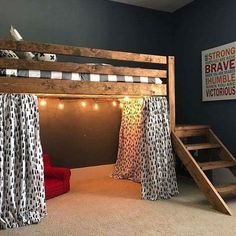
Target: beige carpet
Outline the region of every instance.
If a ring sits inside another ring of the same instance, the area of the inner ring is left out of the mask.
[[[198,189],[191,183],[184,181],[179,181],[180,195],[170,200],[165,200],[154,202],[140,200],[140,185],[129,181],[114,180],[108,176],[111,170],[111,166],[102,166],[95,168],[89,168],[73,170],[71,181],[71,191],[67,194],[61,196],[47,201],[48,211],[48,215],[40,224],[24,227],[17,229],[0,231],[0,236],[13,236],[17,235],[22,236],[44,236],[51,235],[55,236],[74,235],[83,236],[92,235],[97,236],[101,235],[114,236],[118,235],[122,236],[143,235],[183,235],[187,236],[196,235],[206,236],[204,235],[225,236],[236,235],[236,198],[231,198],[227,201],[235,216],[226,216],[212,209]]]

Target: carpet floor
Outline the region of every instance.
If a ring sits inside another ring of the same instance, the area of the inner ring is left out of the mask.
[[[75,236],[110,236],[157,235],[170,236],[212,235],[229,236],[236,235],[236,196],[227,199],[227,202],[235,215],[229,216],[220,213],[211,208],[205,198],[194,184],[190,182],[179,180],[180,195],[170,200],[163,200],[154,202],[140,200],[140,185],[126,180],[115,180],[109,177],[112,166],[102,166],[94,168],[87,168],[72,170],[71,185],[71,191],[68,193],[47,201],[47,205],[48,215],[41,223],[16,229],[0,231],[0,236]]]

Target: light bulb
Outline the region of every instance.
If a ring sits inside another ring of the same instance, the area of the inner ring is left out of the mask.
[[[123,109],[124,105],[123,103],[120,103],[119,107],[121,108],[119,109]]]
[[[81,101],[81,106],[84,107],[88,106],[87,105],[87,104],[84,100],[82,103]]]
[[[94,109],[97,110],[99,109],[99,107],[97,103],[94,104]]]
[[[113,101],[112,104],[115,108],[117,106],[117,102],[115,101]]]
[[[45,107],[47,105],[47,101],[45,99],[41,99],[43,100],[40,100],[40,106]]]
[[[59,103],[58,105],[58,109],[63,110],[64,108],[64,104],[63,103]]]
[[[129,97],[127,96],[125,96],[124,99],[125,102],[128,102],[129,101]]]

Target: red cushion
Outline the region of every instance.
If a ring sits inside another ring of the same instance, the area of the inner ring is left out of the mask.
[[[44,170],[44,174],[46,178],[54,178],[64,180],[69,180],[71,173],[70,169],[65,168],[49,167],[45,167]]]
[[[50,167],[51,165],[50,158],[49,160],[49,155],[47,154],[43,154],[43,159],[44,167]]]
[[[46,199],[49,199],[60,195],[68,191],[68,190],[65,189],[64,182],[60,180],[54,179],[45,179],[45,189]]]
[[[44,164],[44,171],[45,187],[45,191],[46,199],[49,199],[57,196],[67,192],[70,190],[70,177],[71,173],[70,169],[64,168],[51,167],[50,159],[48,154],[44,154],[43,156]]]

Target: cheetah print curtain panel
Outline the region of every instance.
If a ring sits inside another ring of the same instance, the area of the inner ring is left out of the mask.
[[[141,182],[142,190],[142,199],[146,199],[153,200],[170,198],[178,193],[174,163],[170,136],[168,110],[168,103],[166,97],[148,97],[143,99],[143,106],[139,100],[141,99],[131,100],[125,104],[123,109],[119,140],[119,147],[117,159],[112,177],[119,179],[130,179],[137,182]]]
[[[139,153],[139,148],[141,135],[140,131],[141,127],[141,122],[142,118],[141,114],[142,104],[142,100],[138,99],[131,99],[125,103],[123,108],[121,124],[119,138],[119,144],[118,151],[117,160],[114,171],[112,176],[117,179],[128,179],[132,180],[136,182],[140,182],[141,174],[141,165]]]
[[[143,120],[141,128],[141,146],[140,144],[141,152],[140,150],[141,158],[141,173],[142,199],[154,200],[161,199],[167,199],[178,194],[178,190],[175,171],[174,160],[172,152],[172,148],[170,134],[169,122],[168,107],[168,103],[166,97],[146,97],[144,101],[143,111],[142,112]]]
[[[37,223],[46,215],[46,210],[44,186],[43,166],[42,157],[42,152],[39,134],[39,120],[37,104],[37,97],[30,95],[0,94],[0,228],[2,229],[18,227],[28,224]]]

